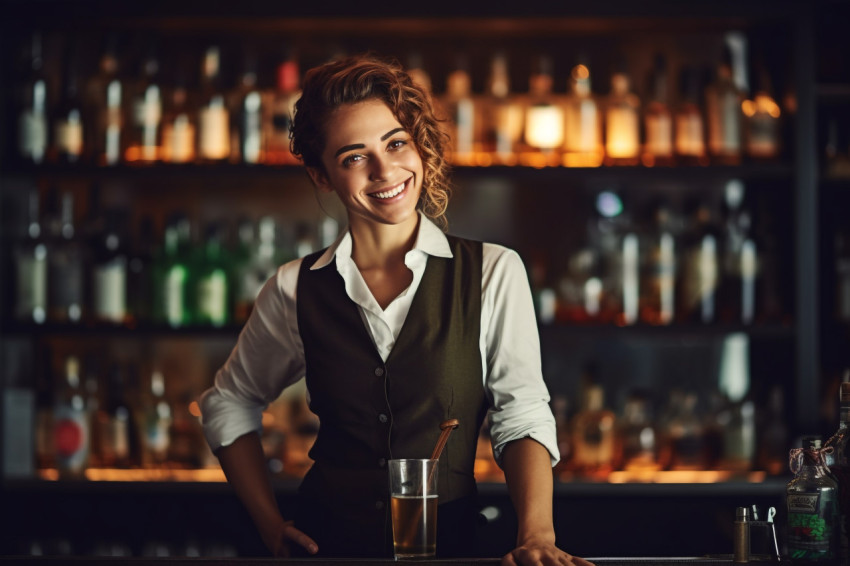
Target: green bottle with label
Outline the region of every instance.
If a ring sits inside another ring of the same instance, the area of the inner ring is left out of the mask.
[[[791,467],[796,476],[786,486],[787,530],[787,543],[789,556],[795,563],[816,564],[831,564],[837,559],[838,511],[837,481],[830,475],[823,458],[822,443],[820,437],[805,437],[803,441],[803,447],[791,451]]]

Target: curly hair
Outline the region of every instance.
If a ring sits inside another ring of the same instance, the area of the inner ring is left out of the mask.
[[[417,207],[444,230],[448,229],[445,214],[448,205],[450,190],[448,183],[448,163],[444,156],[444,151],[448,144],[448,137],[440,127],[428,93],[416,84],[397,62],[382,60],[371,54],[364,54],[333,61],[308,70],[304,78],[301,96],[295,105],[295,111],[291,127],[291,152],[300,158],[306,166],[324,170],[321,157],[325,147],[325,126],[330,115],[339,106],[375,99],[383,101],[390,109],[403,128],[410,134],[423,163],[423,177],[422,190]]]

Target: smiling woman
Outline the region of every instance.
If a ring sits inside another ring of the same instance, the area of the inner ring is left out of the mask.
[[[448,193],[443,148],[447,145],[426,95],[400,67],[368,57],[352,57],[308,71],[292,127],[292,148],[302,159],[318,190],[335,193],[346,208],[349,226],[329,248],[283,265],[264,287],[235,349],[202,399],[205,434],[231,484],[250,513],[271,553],[278,555],[310,553],[328,557],[391,557],[393,552],[387,461],[394,459],[427,459],[440,434],[439,424],[451,419],[461,423],[438,462],[437,557],[474,556],[477,515],[474,463],[479,430],[488,412],[494,456],[503,468],[518,520],[517,548],[504,557],[504,564],[588,564],[556,548],[552,516],[552,466],[559,459],[554,423],[540,365],[540,344],[525,266],[516,252],[498,245],[458,238],[442,232]],[[320,431],[309,455],[314,462],[299,490],[300,503],[292,521],[284,521],[265,476],[258,422],[262,407],[303,376],[306,380],[312,411],[320,418]]]

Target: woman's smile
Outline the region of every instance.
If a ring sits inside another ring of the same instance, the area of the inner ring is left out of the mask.
[[[405,181],[395,186],[375,192],[369,193],[369,196],[377,199],[380,201],[387,201],[385,202],[400,200],[406,192],[413,179],[413,175]]]

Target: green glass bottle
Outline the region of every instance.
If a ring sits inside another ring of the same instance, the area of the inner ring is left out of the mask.
[[[195,287],[195,320],[197,324],[219,327],[226,325],[232,320],[230,272],[228,255],[224,247],[222,226],[217,223],[211,223],[208,227],[202,256],[199,263]]]
[[[156,260],[155,279],[155,304],[156,321],[176,328],[191,324],[193,319],[189,301],[189,292],[191,288],[191,226],[185,214],[177,213],[169,221],[164,231],[163,244]]]

